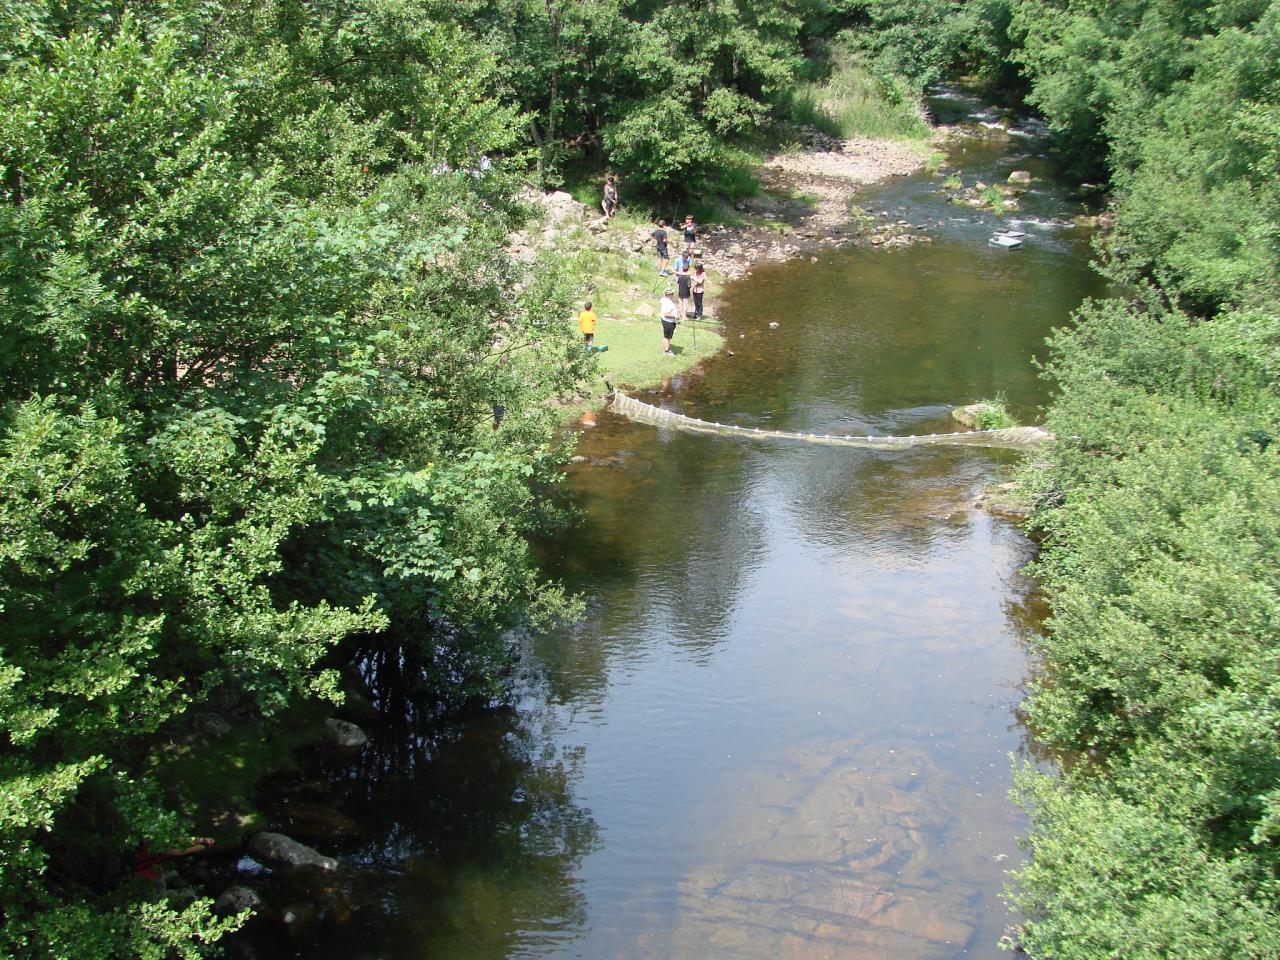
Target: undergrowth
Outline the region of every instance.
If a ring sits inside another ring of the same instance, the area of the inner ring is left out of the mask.
[[[931,131],[918,102],[904,83],[876,76],[856,55],[840,54],[835,57],[833,70],[825,81],[802,84],[794,92],[790,106],[793,118],[798,124],[810,126],[834,137],[847,138],[858,136],[917,141],[927,139]]]

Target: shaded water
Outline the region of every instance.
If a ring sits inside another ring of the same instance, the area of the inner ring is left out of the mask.
[[[344,806],[369,832],[350,848],[346,899],[352,906],[294,952],[307,957],[931,958],[992,957],[1009,918],[998,894],[1025,823],[1008,798],[1011,755],[1030,751],[1015,713],[1028,663],[1019,642],[1040,614],[1017,570],[1032,550],[1018,530],[972,508],[977,494],[1013,457],[985,450],[928,448],[888,453],[663,432],[606,415],[583,439],[567,480],[584,521],[548,550],[550,571],[587,598],[587,616],[573,629],[535,644],[517,708],[463,719],[428,742],[393,745],[377,738],[356,766],[329,771]],[[718,305],[731,351],[641,399],[714,421],[821,432],[917,433],[950,430],[949,407],[1002,392],[1028,420],[1046,397],[1029,359],[1084,296],[1102,292],[1079,231],[1032,228],[1025,248],[1008,252],[985,245],[996,219],[944,203],[936,179],[923,174],[886,185],[866,205],[914,223],[935,223],[935,242],[898,250],[849,250],[756,270]],[[967,179],[1043,168],[1034,139],[959,142],[953,149]],[[1057,188],[1040,183],[1024,207],[1043,218],[1078,212]],[[974,106],[954,99],[935,102],[937,112]]]

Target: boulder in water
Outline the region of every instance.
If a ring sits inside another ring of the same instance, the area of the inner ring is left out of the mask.
[[[316,869],[327,872],[336,871],[338,865],[335,859],[321,854],[317,851],[283,834],[266,831],[255,834],[248,845],[251,853],[272,867],[287,869]]]
[[[251,887],[241,884],[236,884],[223,891],[216,899],[214,905],[214,912],[222,916],[238,914],[247,909],[256,911],[262,906],[263,900],[259,893]]]
[[[348,721],[335,718],[327,718],[324,722],[326,739],[329,744],[344,749],[361,749],[369,739],[362,729],[355,724]]]

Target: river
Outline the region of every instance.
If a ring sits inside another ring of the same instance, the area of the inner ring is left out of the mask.
[[[974,500],[1014,460],[1011,453],[941,447],[886,452],[675,433],[605,415],[583,437],[566,481],[582,522],[546,549],[548,572],[586,597],[581,623],[531,644],[513,708],[474,713],[408,747],[377,743],[402,729],[377,730],[368,756],[356,767],[330,767],[330,780],[350,785],[345,807],[369,832],[346,852],[345,907],[289,948],[307,958],[840,958],[914,960],[1002,956],[995,944],[1011,921],[1000,895],[1026,822],[1009,797],[1012,757],[1038,760],[1016,712],[1030,666],[1022,641],[1041,617],[1032,585],[1018,574],[1034,547],[1017,528],[974,509]],[[1026,244],[1014,252],[987,246],[992,229],[1011,221],[946,203],[938,178],[922,173],[867,191],[864,207],[931,228],[932,242],[895,250],[845,249],[757,269],[715,304],[732,351],[640,398],[712,421],[825,433],[918,434],[950,430],[949,408],[999,393],[1030,423],[1048,391],[1032,366],[1046,335],[1086,296],[1103,293],[1085,231],[1025,222]],[[1017,217],[1039,220],[1080,212],[1080,202],[1053,181],[1034,124],[1008,135],[954,139],[950,158],[965,183],[1002,181],[1015,168],[1038,176]],[[932,102],[941,119],[991,120],[979,100],[945,89]]]

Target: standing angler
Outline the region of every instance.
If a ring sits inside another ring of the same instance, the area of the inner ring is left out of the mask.
[[[649,234],[655,242],[659,276],[664,276],[668,274],[667,267],[669,261],[668,246],[668,236],[665,219],[658,219],[657,228]]]
[[[697,261],[694,265],[691,281],[696,320],[702,320],[704,313],[704,296],[707,276],[702,261]]]
[[[684,223],[682,227],[685,253],[688,254],[696,244],[696,240],[698,227],[692,215],[686,215],[684,219]]]
[[[667,287],[660,301],[659,308],[663,333],[663,354],[667,356],[673,356],[674,354],[670,347],[672,338],[674,334],[678,320],[676,303],[672,300],[673,289]]]

